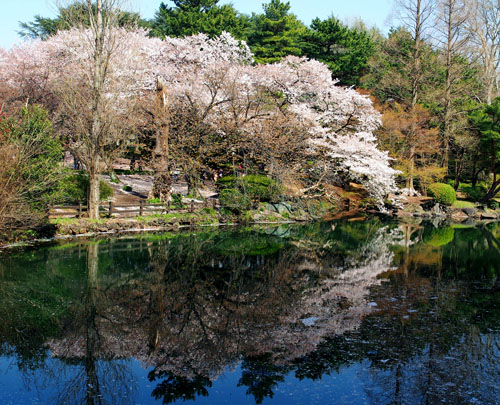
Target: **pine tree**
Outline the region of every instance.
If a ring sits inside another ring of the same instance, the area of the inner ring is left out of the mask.
[[[365,70],[368,66],[368,61],[374,51],[374,45],[369,35],[365,32],[360,31],[347,27],[334,17],[323,20],[317,18],[313,21],[310,27],[306,32],[303,38],[303,44],[304,52],[308,57],[316,59],[326,64],[332,72],[334,78],[338,78],[342,84],[349,85],[359,85],[359,81]]]
[[[255,60],[259,63],[272,63],[277,62],[287,55],[302,55],[301,42],[301,37],[305,34],[306,27],[295,15],[290,13],[290,3],[279,0],[272,0],[267,4],[263,4],[264,14],[253,14],[251,18],[251,25],[248,37],[248,43],[255,56]]]
[[[151,35],[163,38],[167,36],[174,37],[184,37],[200,33],[204,33],[211,37],[215,37],[220,35],[224,31],[231,33],[235,38],[242,39],[246,39],[245,34],[248,27],[248,18],[238,13],[232,5],[218,5],[219,0],[174,0],[174,7],[170,7],[162,2],[153,20],[150,21]]]

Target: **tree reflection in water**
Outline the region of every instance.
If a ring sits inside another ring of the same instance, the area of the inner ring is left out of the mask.
[[[299,379],[316,380],[354,364],[369,363],[365,383],[366,393],[374,403],[469,402],[475,397],[491,401],[498,392],[499,358],[498,326],[500,318],[498,282],[499,227],[449,228],[391,223],[385,224],[375,220],[362,223],[326,223],[302,226],[105,241],[64,250],[46,250],[40,262],[55,269],[48,276],[67,287],[53,292],[63,309],[53,314],[54,329],[41,332],[53,356],[62,360],[59,370],[49,369],[44,358],[38,358],[38,366],[45,364],[47,383],[57,376],[62,380],[58,397],[61,402],[111,403],[132,402],[135,377],[126,359],[134,358],[150,370],[147,378],[156,384],[151,396],[166,403],[209,395],[213,382],[228,368],[242,367],[239,383],[259,403],[273,396],[276,389],[290,373]],[[87,260],[77,262],[86,268],[84,280],[75,276],[74,284],[86,286],[80,290],[68,287],[65,256],[75,255],[75,251],[86,252]],[[9,319],[0,336],[12,353],[23,345],[12,333],[14,323],[27,322],[22,313]],[[79,370],[65,380],[67,365]],[[5,280],[15,284],[15,276],[3,275]],[[38,278],[16,281],[25,286]]]

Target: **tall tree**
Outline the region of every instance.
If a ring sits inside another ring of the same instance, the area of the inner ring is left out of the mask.
[[[248,36],[248,43],[255,56],[256,63],[272,63],[277,62],[287,55],[301,55],[302,51],[300,41],[306,30],[305,26],[294,14],[290,13],[290,3],[279,0],[271,0],[268,4],[263,4],[264,14],[253,14],[250,20],[251,24]]]
[[[416,107],[420,100],[425,73],[423,68],[422,59],[425,36],[430,23],[433,11],[433,0],[395,0],[395,3],[398,8],[400,21],[412,36],[412,42],[410,50],[411,60],[411,68],[409,77],[410,83],[411,96],[408,107],[410,111],[415,111]],[[414,176],[416,151],[413,146],[410,152],[410,162],[408,176],[407,187],[411,193],[414,189],[414,184],[413,180]],[[415,124],[412,130],[416,135],[417,129]]]
[[[368,33],[347,27],[334,17],[324,20],[317,18],[312,21],[310,28],[305,33],[303,40],[303,53],[309,57],[316,59],[326,64],[332,72],[333,77],[339,79],[341,84],[348,85],[359,85],[360,77],[364,74],[374,50],[374,45]]]
[[[498,71],[500,64],[500,1],[496,0],[468,0],[467,4],[471,14],[467,20],[468,24],[467,28],[471,37],[470,54],[470,59],[478,61],[483,90],[479,96],[482,102],[490,105],[499,92],[498,83]]]
[[[491,104],[482,106],[470,114],[470,119],[473,125],[478,132],[480,136],[481,143],[490,161],[490,171],[492,179],[492,183],[489,190],[483,198],[481,202],[487,202],[496,196],[500,191],[500,180],[497,169],[500,159],[500,97],[493,100]]]
[[[466,60],[462,56],[469,38],[466,32],[465,27],[470,11],[465,0],[439,0],[436,6],[436,30],[439,35],[437,37],[444,57],[445,73],[445,82],[443,94],[442,133],[443,131],[443,153],[442,166],[448,168],[451,141],[456,127],[454,123],[460,122],[459,117],[461,110],[457,111],[457,98],[461,98],[464,95],[459,86],[464,81],[460,81],[464,75],[464,71],[467,67]],[[462,112],[462,119],[464,115]]]
[[[411,86],[411,95],[410,106],[414,109],[419,100],[422,84],[423,71],[422,66],[422,50],[425,45],[424,41],[431,22],[434,0],[394,0],[399,12],[399,18],[402,24],[411,35],[413,42],[411,50],[412,57]]]
[[[113,162],[119,152],[126,144],[126,135],[132,131],[133,99],[130,95],[133,83],[131,75],[137,80],[136,72],[140,63],[140,56],[134,53],[134,49],[128,49],[129,45],[121,42],[119,36],[124,31],[119,28],[119,11],[123,0],[97,0],[94,6],[90,0],[82,0],[79,5],[86,8],[89,18],[89,28],[80,22],[80,27],[67,31],[62,31],[45,42],[47,49],[52,49],[54,60],[50,63],[59,63],[57,78],[53,83],[58,100],[57,110],[60,127],[66,138],[67,144],[71,151],[82,163],[89,176],[88,215],[94,219],[99,218],[99,178],[102,171]],[[70,21],[73,26],[79,22]]]
[[[154,114],[156,131],[155,148],[153,155],[154,175],[151,193],[151,198],[158,198],[162,201],[169,201],[171,183],[169,161],[169,126],[170,122],[166,83],[161,78],[157,78],[157,83],[155,109]]]
[[[405,139],[404,147],[390,147],[394,157],[401,159],[409,191],[413,193],[414,185],[414,177],[419,176],[417,172],[422,173],[423,165],[435,166],[435,162],[430,157],[439,157],[438,148],[433,140],[432,144],[435,149],[435,154],[427,149],[421,152],[417,149],[425,143],[415,139],[419,136],[427,136],[428,130],[435,126],[430,119],[428,106],[434,106],[436,89],[441,89],[443,73],[437,53],[426,43],[420,44],[418,77],[415,81],[415,46],[414,37],[404,27],[391,31],[388,39],[377,44],[377,50],[370,61],[370,71],[362,80],[363,86],[368,89],[379,99],[384,103],[388,103],[390,107],[384,107],[385,112],[393,114],[400,123],[396,126],[404,127],[404,131],[393,127],[392,132],[399,132],[404,135],[395,138]],[[418,118],[423,114],[427,115],[425,119]],[[416,94],[418,103],[413,104]]]
[[[67,6],[58,8],[58,16],[54,18],[43,17],[39,15],[35,15],[34,20],[29,22],[20,22],[20,31],[17,33],[24,38],[40,38],[44,40],[58,32],[60,30],[69,29],[74,26],[82,24],[87,27],[90,25],[89,15],[86,4],[76,1]],[[117,14],[117,22],[119,26],[123,26],[138,25],[143,26],[147,23],[141,19],[140,14],[122,10],[116,10]],[[96,2],[92,4],[93,13],[96,13]]]
[[[170,7],[166,4],[162,2],[159,9],[149,24],[151,28],[151,35],[163,38],[167,36],[176,37],[184,37],[200,33],[204,33],[212,37],[218,36],[224,31],[228,32],[238,39],[246,39],[246,30],[248,27],[248,18],[236,11],[232,5],[218,5],[219,0],[173,0],[174,7]]]

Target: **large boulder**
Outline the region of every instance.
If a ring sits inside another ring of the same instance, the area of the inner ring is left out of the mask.
[[[496,213],[492,211],[485,211],[481,213],[481,218],[484,219],[497,219],[498,217],[497,213]]]
[[[471,217],[476,213],[476,209],[472,207],[467,207],[469,208],[462,208],[462,212]]]

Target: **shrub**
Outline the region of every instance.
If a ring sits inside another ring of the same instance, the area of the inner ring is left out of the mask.
[[[100,200],[106,200],[113,196],[114,192],[113,188],[106,182],[101,180],[100,183]]]
[[[475,187],[468,185],[470,186],[463,186],[462,189],[463,191],[466,195],[468,200],[475,202],[479,201],[483,198],[486,193],[486,189],[482,186],[473,186]]]
[[[172,201],[172,205],[176,207],[183,208],[185,206],[182,200],[183,198],[182,194],[178,193],[173,193],[175,194],[171,194]]]
[[[245,211],[251,208],[252,203],[248,196],[242,193],[237,189],[223,189],[219,194],[219,200],[221,205],[234,211],[239,212]]]
[[[447,184],[441,183],[433,183],[428,187],[429,195],[433,197],[439,203],[446,205],[452,205],[456,200],[456,193],[453,187]]]
[[[217,181],[216,185],[219,191],[228,190],[236,190],[241,194],[245,195],[250,201],[275,202],[278,202],[282,191],[281,186],[273,179],[269,177],[261,175],[250,175],[241,177],[229,176],[223,177]]]
[[[235,188],[236,181],[236,177],[234,176],[224,176],[226,177],[222,177],[216,182],[216,186],[219,192],[225,189]]]
[[[61,196],[61,200],[66,202],[70,201],[74,202],[79,201],[83,203],[87,202],[88,191],[89,187],[89,179],[87,175],[81,173],[68,175],[63,179],[60,185]],[[101,180],[100,183],[100,200],[105,200],[111,197],[114,192],[112,187],[107,183]]]

